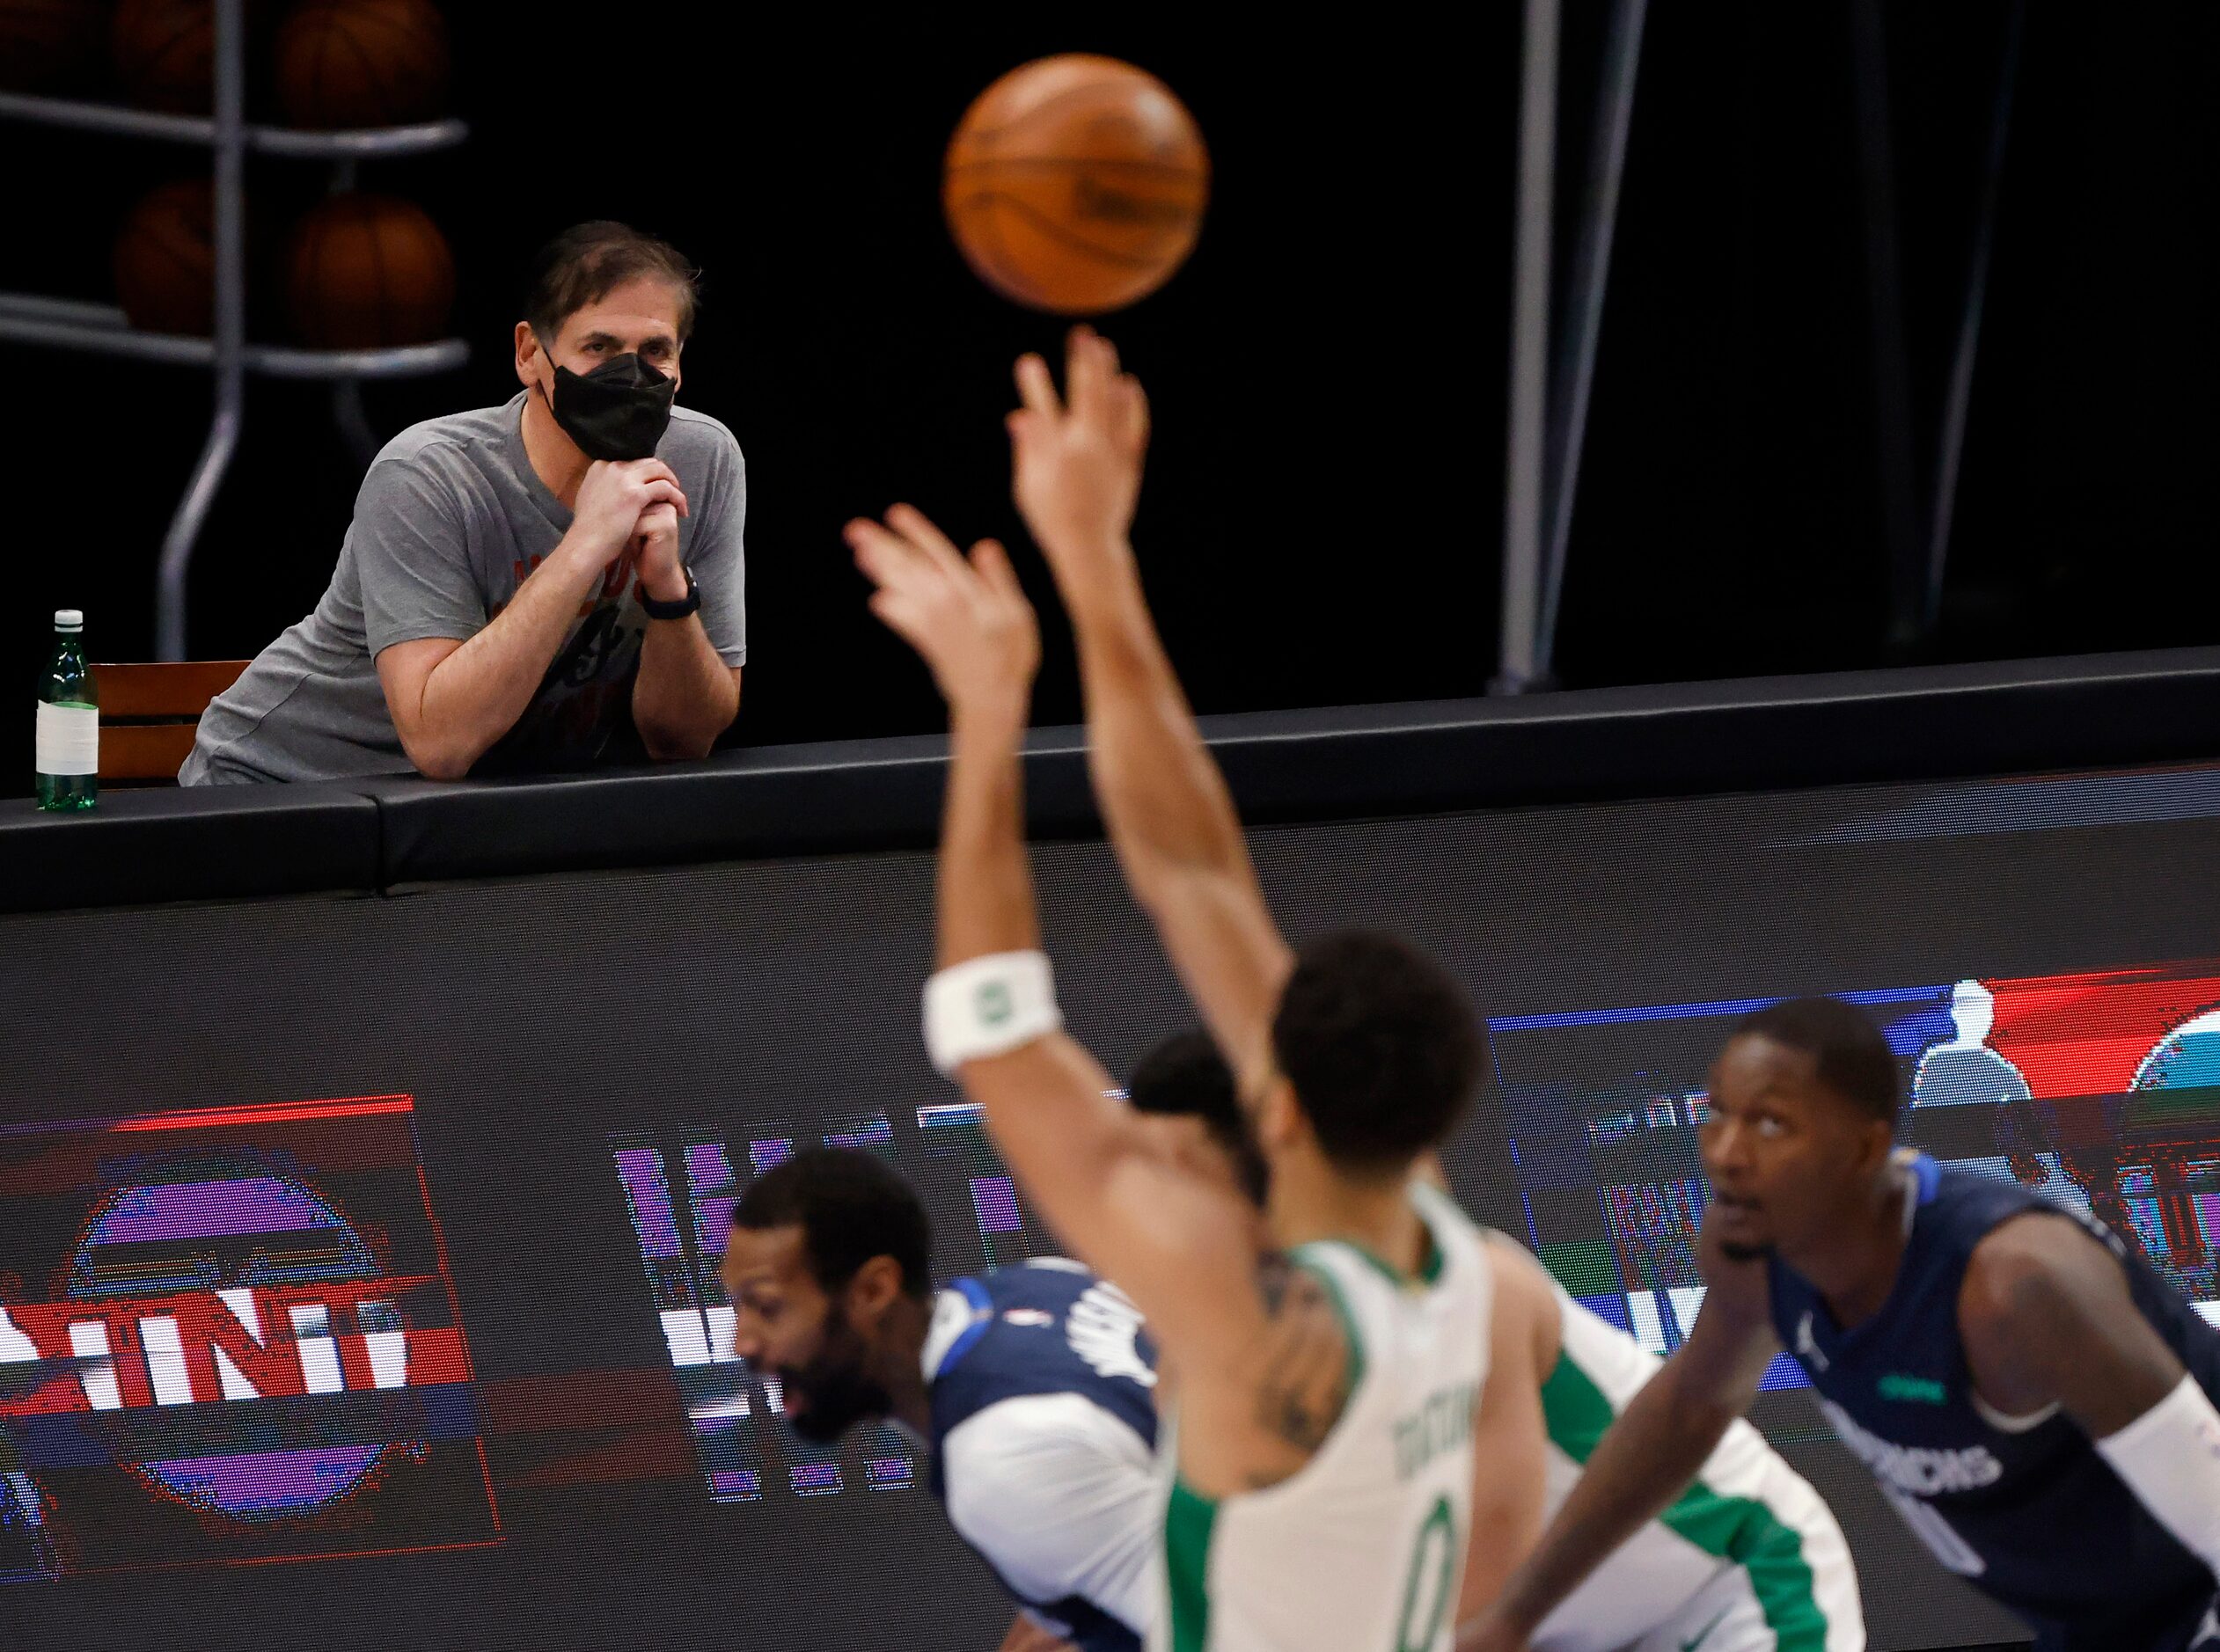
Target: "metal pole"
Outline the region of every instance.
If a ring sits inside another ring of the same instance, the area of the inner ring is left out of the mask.
[[[350,376],[336,377],[332,386],[332,404],[335,422],[342,440],[362,470],[367,472],[382,447],[368,419],[363,399],[361,379]],[[328,182],[328,193],[334,196],[355,190],[359,168],[354,157],[343,157],[334,162]]]
[[[1569,336],[1551,385],[1546,471],[1548,481],[1543,588],[1536,643],[1536,673],[1545,680],[1550,674],[1594,371],[1603,311],[1648,0],[1614,0],[1601,69],[1601,85],[1590,146],[1588,175],[1569,287]]]
[[[1991,266],[2004,161],[2026,22],[2025,0],[2014,0],[2007,13],[1981,196],[1979,201],[1962,309],[1940,431],[1935,497],[1930,527],[1923,623],[1931,629],[1938,620],[1971,389]]]
[[[1902,647],[1919,635],[1923,579],[1911,427],[1911,396],[1902,299],[1884,26],[1879,0],[1855,0],[1850,10],[1857,119],[1868,272],[1869,327],[1874,362],[1875,428],[1881,491],[1882,528],[1890,560],[1891,645]]]
[[[1495,691],[1516,694],[1529,687],[1536,676],[1536,640],[1541,571],[1553,179],[1560,0],[1526,0],[1514,263],[1500,660]]]
[[[237,445],[242,419],[245,355],[244,162],[245,146],[244,117],[245,45],[244,0],[216,0],[215,104],[216,295],[214,413],[203,450],[164,542],[158,569],[156,603],[158,659],[173,661],[186,658],[187,578],[196,541]]]
[[[361,379],[350,376],[335,379],[331,391],[334,419],[343,441],[362,470],[367,473],[383,445],[369,420],[363,399]]]

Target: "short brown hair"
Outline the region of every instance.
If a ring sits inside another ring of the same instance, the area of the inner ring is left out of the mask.
[[[601,220],[574,225],[548,242],[535,257],[524,308],[524,318],[542,339],[552,343],[568,318],[633,279],[647,275],[670,283],[678,293],[678,329],[681,344],[692,335],[697,310],[700,272],[670,244],[615,221]]]

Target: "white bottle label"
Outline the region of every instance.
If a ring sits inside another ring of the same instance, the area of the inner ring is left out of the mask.
[[[71,777],[96,775],[98,769],[99,713],[96,708],[58,705],[40,701],[37,706],[35,769],[39,774]]]

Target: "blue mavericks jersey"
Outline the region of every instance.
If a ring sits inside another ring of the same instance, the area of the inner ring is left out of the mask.
[[[949,1508],[952,1522],[1016,1600],[1059,1626],[1082,1652],[1139,1652],[1141,1637],[1101,1603],[1074,1591],[1044,1599],[1012,1575],[1057,1576],[1089,1568],[1055,1553],[1059,1545],[1098,1557],[1108,1551],[1137,1554],[1154,1542],[1153,1488],[1147,1474],[1156,1434],[1154,1347],[1130,1299],[1078,1263],[1051,1258],[956,1281],[941,1297],[924,1357],[930,1385],[933,1491]],[[1028,1497],[1053,1502],[1051,1518],[1014,1517],[987,1538],[966,1530],[958,1508],[996,1509]],[[952,1487],[950,1476],[968,1472],[1001,1477],[992,1486]],[[1044,1476],[1069,1476],[1061,1487],[1036,1484]],[[1136,1589],[1120,1590],[1129,1618]]]
[[[1777,1334],[1808,1375],[1830,1423],[1942,1563],[2027,1619],[2044,1648],[2125,1652],[2168,1652],[2194,1645],[2216,1589],[2213,1574],[2150,1515],[2078,1426],[2055,1409],[2029,1419],[1999,1418],[1975,1397],[1956,1318],[1962,1281],[1975,1245],[2003,1221],[2035,1210],[2079,1222],[2121,1261],[2137,1307],[2209,1394],[2220,1395],[2220,1334],[2103,1224],[2009,1182],[1938,1166],[1923,1153],[1906,1159],[1914,1188],[1909,1236],[1897,1278],[1880,1312],[1847,1332],[1838,1327],[1819,1291],[1776,1258],[1769,1262],[1771,1314]]]

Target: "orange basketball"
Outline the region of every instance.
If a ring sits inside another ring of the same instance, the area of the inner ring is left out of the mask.
[[[114,247],[114,271],[118,302],[134,327],[158,333],[207,337],[213,332],[215,254],[213,182],[208,178],[194,178],[162,186],[145,196],[128,213]]]
[[[955,239],[974,272],[1003,295],[1033,308],[1069,315],[1096,314],[1129,304],[1158,289],[1190,254],[1198,238],[1208,188],[1209,157],[1189,111],[1162,83],[1135,67],[1107,57],[1067,54],[1027,63],[1000,78],[965,112],[945,160],[943,205]]]
[[[116,73],[128,100],[141,106],[173,113],[205,114],[212,111],[215,36],[214,0],[120,0],[110,30]],[[250,33],[268,9],[265,0],[248,0],[245,11]]]
[[[0,89],[34,92],[75,90],[98,60],[106,19],[99,0],[0,0]]]
[[[134,326],[153,332],[204,337],[213,334],[216,264],[213,181],[205,175],[162,185],[141,199],[126,216],[114,247],[113,270],[118,303]],[[244,242],[249,324],[259,325],[271,247],[267,223],[246,201]]]
[[[430,0],[304,0],[287,18],[276,39],[278,95],[288,119],[298,127],[327,129],[402,125],[436,118],[445,112],[451,66],[446,22]]]
[[[456,268],[445,238],[421,207],[391,197],[348,194],[333,197],[311,211],[295,230],[288,259],[288,295],[294,328],[302,343],[323,349],[364,349],[424,343],[443,337],[455,298]]]

